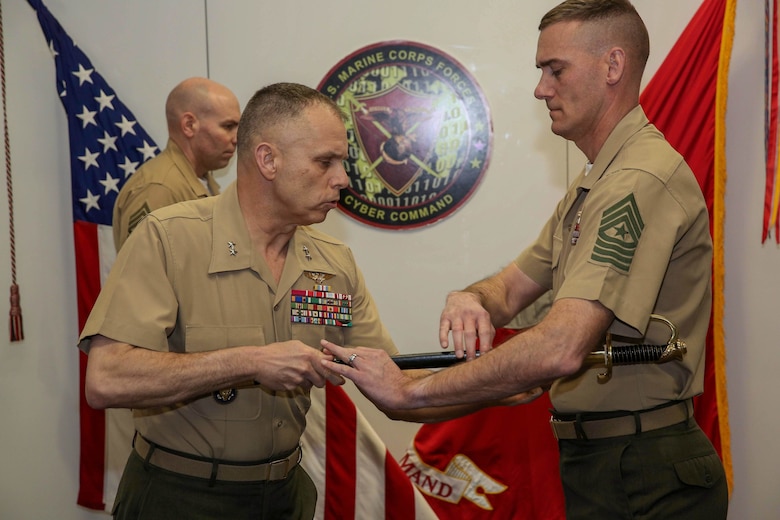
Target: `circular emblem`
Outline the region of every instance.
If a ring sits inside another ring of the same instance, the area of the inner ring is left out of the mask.
[[[488,165],[492,146],[492,126],[488,106],[479,87],[468,71],[450,56],[429,46],[407,41],[394,41],[374,44],[360,49],[333,67],[317,88],[337,102],[345,116],[350,154],[344,164],[351,183],[341,194],[339,209],[363,223],[385,228],[413,228],[433,223],[449,215],[468,199],[477,186]]]
[[[220,404],[228,404],[234,400],[237,396],[237,389],[230,388],[226,389],[220,390],[213,392],[213,397],[216,402]]]

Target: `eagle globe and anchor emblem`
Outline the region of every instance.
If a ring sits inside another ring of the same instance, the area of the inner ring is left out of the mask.
[[[350,216],[362,222],[379,227],[401,229],[428,225],[449,215],[464,203],[475,190],[488,165],[492,143],[492,128],[488,106],[479,87],[468,71],[451,57],[429,46],[407,41],[395,41],[375,44],[360,49],[334,66],[319,85],[319,90],[335,100],[345,115],[350,155],[344,163],[351,183],[342,193],[339,208]]]

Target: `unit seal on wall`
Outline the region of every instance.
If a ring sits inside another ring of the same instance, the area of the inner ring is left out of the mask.
[[[339,209],[360,222],[383,228],[406,229],[431,224],[451,214],[472,195],[487,168],[492,148],[492,127],[489,108],[481,89],[466,68],[442,51],[420,43],[405,41],[389,41],[370,45],[357,50],[332,68],[317,88],[336,101],[345,115],[349,145],[349,158],[344,162],[351,184],[342,191]]]

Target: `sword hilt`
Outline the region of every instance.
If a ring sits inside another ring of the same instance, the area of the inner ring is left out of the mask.
[[[603,384],[609,381],[612,375],[612,367],[616,365],[647,364],[652,363],[656,364],[665,363],[672,360],[682,360],[687,350],[685,342],[679,338],[676,326],[663,316],[652,314],[650,317],[651,321],[658,321],[668,326],[670,330],[670,338],[666,345],[652,345],[642,344],[634,345],[612,346],[610,333],[606,334],[604,350],[591,352],[585,360],[585,365],[603,365],[606,370],[597,375],[598,382]]]

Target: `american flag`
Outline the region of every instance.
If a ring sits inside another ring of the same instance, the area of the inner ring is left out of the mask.
[[[434,520],[438,518],[432,507],[389,452],[381,439],[342,387],[328,383],[324,389],[312,388],[311,394],[312,404],[307,416],[307,425],[301,441],[304,455],[301,463],[316,485],[319,496],[314,520]]]
[[[114,259],[114,248],[111,228],[114,203],[121,187],[143,162],[155,156],[159,151],[157,145],[101,75],[97,72],[87,56],[78,48],[43,3],[39,0],[28,0],[37,16],[56,66],[56,91],[66,112],[69,134],[72,209],[74,228],[79,331],[83,326],[99,293],[101,285]],[[81,440],[79,504],[94,509],[104,509],[105,413],[88,407],[83,394],[83,382],[87,357],[80,353],[80,406]]]
[[[141,164],[159,153],[156,144],[68,35],[40,0],[27,0],[35,10],[56,65],[56,88],[67,115],[69,132],[79,329],[83,328],[115,256],[111,226],[114,201],[123,184]],[[436,518],[431,508],[402,471],[366,420],[341,388],[313,391],[313,402],[303,443],[306,451],[304,465],[320,491],[316,516],[317,520],[371,518],[428,520]],[[127,410],[94,410],[87,405],[83,395],[86,355],[80,353],[80,480],[77,504],[91,509],[110,510],[116,493],[119,478],[130,449],[132,424],[128,417],[117,414]]]
[[[56,89],[65,109],[68,121],[71,162],[73,220],[110,226],[114,202],[119,191],[126,180],[142,163],[156,155],[159,150],[154,141],[137,121],[134,115],[121,101],[105,80],[95,69],[89,59],[74,43],[40,0],[27,0],[35,10],[56,65]]]

